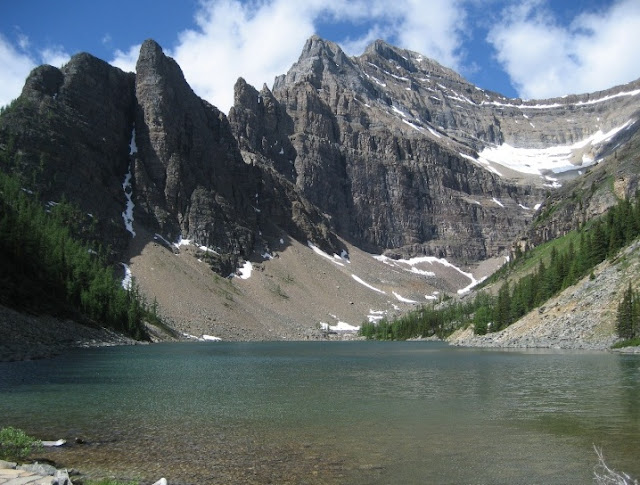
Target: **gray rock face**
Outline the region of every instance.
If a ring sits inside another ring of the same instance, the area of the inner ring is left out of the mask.
[[[21,465],[17,466],[17,469],[27,471],[36,474],[44,476],[54,476],[57,471],[55,467],[51,465],[38,463],[37,462],[33,464],[29,464]]]
[[[127,201],[121,184],[130,170],[134,221],[172,241],[184,237],[221,253],[214,268],[223,275],[236,269],[240,259],[249,257],[262,231],[283,230],[303,242],[310,240],[329,252],[341,252],[336,232],[365,250],[399,256],[428,254],[468,263],[506,253],[512,242],[524,232],[534,213],[531,208],[545,200],[547,190],[539,180],[514,179],[486,169],[477,156],[483,149],[505,143],[522,148],[540,148],[577,142],[599,130],[605,133],[637,116],[640,81],[599,93],[542,101],[510,100],[475,87],[450,70],[415,53],[375,41],[361,57],[348,58],[337,45],[312,36],[288,74],[276,78],[272,92],[265,85],[260,92],[240,78],[235,87],[235,104],[228,117],[193,93],[177,64],[153,41],[143,43],[135,74],[125,73],[87,54],[76,55],[63,69],[43,65],[32,72],[18,101],[0,118],[0,148],[13,165],[7,168],[22,175],[26,186],[37,190],[45,200],[70,199],[93,217],[99,239],[122,254],[131,238],[121,219]],[[581,155],[594,158],[615,151],[621,136],[631,136],[631,126],[597,149],[587,147]],[[541,229],[531,240],[544,239],[573,225],[564,219],[552,230]]]
[[[276,78],[272,93],[265,89],[259,94],[243,82],[236,86],[235,104],[230,113],[230,122],[243,147],[271,159],[274,167],[294,182],[301,192],[331,218],[339,233],[361,247],[397,255],[432,254],[466,263],[501,254],[532,220],[534,206],[545,200],[547,190],[540,181],[523,182],[500,176],[481,166],[476,155],[484,148],[507,143],[519,148],[540,148],[577,143],[600,129],[605,132],[629,120],[639,104],[628,92],[640,87],[640,82],[605,92],[545,101],[511,100],[477,88],[452,71],[420,55],[376,40],[361,57],[348,58],[337,45],[314,36],[306,44],[299,59],[286,75]]]
[[[253,87],[247,84],[245,80],[240,78],[235,85],[234,92],[235,105],[230,109],[229,120],[233,131],[238,141],[239,147],[243,150],[257,151],[267,163],[274,167],[281,174],[291,181],[295,181],[296,177],[295,167],[293,162],[297,155],[288,135],[293,129],[291,118],[265,85],[260,93]]]
[[[289,182],[283,165],[274,164],[279,172],[250,158],[244,161],[226,116],[210,104],[196,96],[186,82],[178,65],[163,54],[161,48],[154,41],[146,41],[142,46],[136,70],[136,99],[139,107],[136,112],[135,137],[138,151],[134,156],[135,199],[144,215],[141,220],[148,226],[157,226],[164,236],[175,239],[179,236],[212,248],[223,255],[215,269],[222,274],[228,274],[238,268],[238,258],[248,258],[262,229],[275,224],[302,241],[313,240],[326,249],[335,250],[340,244],[329,230],[323,215],[314,207],[297,194]],[[268,135],[273,139],[280,130],[278,104],[267,90],[261,94],[239,81],[235,95],[244,98],[248,104],[253,100],[256,115],[246,119],[246,134],[256,144]],[[277,154],[276,149],[265,144],[263,152],[268,155]],[[291,143],[285,147],[290,153]]]
[[[136,99],[138,104],[135,121],[135,137],[138,151],[134,159],[134,173],[136,201],[144,215],[142,221],[149,226],[156,226],[165,237],[176,240],[180,236],[234,256],[225,270],[233,271],[238,257],[248,257],[252,249],[257,225],[256,212],[251,202],[259,187],[259,173],[251,166],[243,162],[225,115],[205,101],[196,96],[186,82],[178,65],[163,54],[160,46],[153,41],[146,41],[142,46],[136,69]]]
[[[640,80],[604,91],[544,100],[507,99],[499,94],[481,89],[466,81],[456,73],[417,53],[396,48],[377,40],[359,57],[353,59],[365,79],[373,81],[376,92],[405,114],[404,118],[419,126],[429,126],[470,148],[478,151],[489,145],[506,143],[515,147],[532,148],[545,148],[558,145],[569,145],[583,140],[599,129],[606,132],[630,120],[640,106],[634,94],[640,87]]]
[[[281,123],[272,123],[276,116],[265,116],[262,109],[254,103],[255,91],[249,96],[236,95],[236,104],[230,113],[230,120],[236,134],[248,147],[269,157],[263,147],[283,146],[282,155],[295,154],[293,171],[283,162],[273,164],[288,177],[295,176],[295,184],[309,200],[330,216],[339,233],[358,245],[372,251],[392,249],[394,254],[407,255],[426,253],[463,261],[476,261],[501,252],[532,217],[517,205],[531,206],[542,197],[540,190],[504,181],[460,156],[458,143],[450,138],[445,144],[438,139],[444,135],[432,135],[412,117],[398,115],[409,110],[394,98],[395,93],[383,89],[384,81],[367,72],[363,66],[372,66],[374,58],[384,60],[378,50],[392,57],[387,63],[400,59],[417,77],[418,68],[383,43],[375,43],[361,59],[350,59],[336,45],[313,36],[307,43],[300,58],[287,75],[276,79],[273,92],[276,101],[268,100]],[[259,121],[265,127],[260,133],[260,140],[251,137]],[[459,76],[443,71],[454,82],[461,82]],[[423,110],[422,116],[431,119],[431,114]],[[493,202],[493,198],[499,200],[505,207]],[[420,110],[415,102],[411,109]],[[242,85],[242,93],[249,89]]]

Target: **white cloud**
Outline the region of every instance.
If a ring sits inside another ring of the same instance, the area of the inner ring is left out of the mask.
[[[366,48],[377,39],[381,39],[388,38],[390,35],[389,29],[385,30],[381,26],[376,24],[369,29],[366,33],[356,38],[347,37],[340,42],[341,47],[348,56],[357,56],[363,53]]]
[[[30,42],[28,37],[20,33],[17,42],[17,47],[0,34],[0,65],[4,67],[0,71],[0,106],[5,106],[20,95],[26,79],[29,75],[30,71],[40,64],[48,64],[58,67],[67,62],[70,57],[60,46],[51,46],[41,50],[37,55],[33,55],[27,50],[30,46]]]
[[[48,47],[40,51],[40,58],[42,63],[47,64],[60,68],[61,66],[69,61],[71,56],[60,46],[51,46],[53,47]]]
[[[314,3],[297,3],[281,0],[244,5],[235,0],[224,0],[216,2],[206,2],[196,17],[198,29],[185,31],[180,35],[178,44],[171,53],[185,73],[185,77],[198,94],[226,112],[233,103],[233,87],[238,77],[242,76],[250,83],[260,89],[265,82],[271,85],[275,76],[284,73],[298,57],[306,39],[313,34],[313,14],[308,13]]]
[[[138,60],[141,44],[136,45],[132,46],[125,52],[120,50],[116,50],[114,54],[114,58],[110,62],[110,64],[121,69],[126,72],[135,72],[136,68],[137,58]]]
[[[401,21],[399,25],[397,36],[399,46],[413,50],[432,58],[444,65],[459,71],[462,67],[459,50],[462,44],[465,21],[465,13],[460,0],[433,0],[429,2],[418,0],[408,0],[404,2],[394,2],[394,8],[399,10]]]
[[[197,28],[182,32],[175,47],[167,52],[177,60],[195,92],[227,113],[233,102],[233,86],[240,75],[259,89],[265,82],[270,86],[276,76],[287,72],[299,56],[305,41],[316,32],[316,24],[337,20],[363,26],[365,22],[370,26],[366,33],[357,38],[331,39],[344,45],[346,52],[352,55],[361,54],[365,46],[377,38],[385,38],[390,42],[432,57],[449,67],[460,68],[459,50],[464,20],[464,10],[460,8],[460,1],[434,0],[427,5],[419,0],[399,0],[393,3],[381,0],[311,0],[304,2],[293,0],[274,0],[241,2],[237,0],[208,0],[201,3],[196,18]]]
[[[8,104],[20,94],[26,78],[31,70],[35,67],[35,62],[25,53],[19,51],[0,34],[0,65],[3,66],[0,70],[0,106],[4,106]],[[28,46],[28,39],[22,38],[20,43]]]
[[[585,13],[577,17],[568,25],[562,25],[548,8],[543,0],[531,0],[505,10],[503,22],[494,26],[489,33],[488,40],[497,50],[497,58],[511,78],[515,88],[523,98],[546,98],[572,93],[592,92],[634,80],[640,76],[640,58],[637,54],[637,46],[640,42],[640,3],[636,0],[619,0],[606,9],[596,12]]]
[[[30,44],[30,40],[29,40],[28,36],[27,36],[20,32],[18,32],[18,46],[19,46],[21,50],[25,51],[29,48]]]

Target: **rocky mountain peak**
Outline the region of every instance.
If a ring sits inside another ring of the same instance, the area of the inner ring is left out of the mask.
[[[339,61],[344,61],[347,57],[339,46],[338,44],[324,39],[316,35],[312,35],[306,42],[303,48],[298,63],[306,59],[319,57],[320,58],[326,57],[332,59],[339,64]]]
[[[166,60],[162,47],[153,39],[147,39],[142,43],[139,54],[138,62],[145,62],[149,61],[154,62],[162,62]]]
[[[336,240],[327,236],[329,226],[360,247],[404,255],[424,254],[449,257],[462,262],[476,261],[503,253],[533,216],[533,208],[544,201],[546,191],[559,184],[560,171],[574,173],[613,149],[635,130],[640,89],[638,82],[597,93],[543,101],[511,100],[471,85],[456,73],[416,53],[375,40],[360,57],[349,58],[338,45],[315,36],[307,41],[298,60],[287,73],[277,78],[272,91],[265,85],[259,91],[240,77],[235,86],[235,103],[228,117],[193,93],[177,63],[152,39],[142,43],[136,74],[125,73],[87,54],[78,54],[61,70],[46,65],[32,71],[22,95],[32,103],[31,115],[48,130],[38,135],[22,121],[10,129],[27,140],[43,138],[33,144],[42,148],[33,159],[52,157],[58,165],[49,171],[63,173],[75,183],[55,188],[66,195],[80,192],[78,181],[96,173],[109,180],[109,196],[115,205],[123,205],[122,181],[130,170],[134,219],[171,241],[184,237],[230,257],[218,270],[224,272],[250,253],[268,214],[299,237],[315,237],[336,248]],[[58,146],[75,146],[63,162],[62,155],[45,144],[51,137],[60,139]],[[311,220],[325,225],[321,232],[313,231]],[[558,146],[564,147],[561,161],[555,154]],[[51,121],[40,119],[46,110]]]
[[[155,227],[167,240],[188,239],[228,256],[217,268],[222,273],[234,272],[238,259],[249,255],[252,250],[257,219],[251,200],[258,188],[258,176],[254,169],[243,161],[225,115],[193,93],[177,63],[165,55],[157,42],[148,39],[142,46],[137,64],[135,139],[138,151],[133,157],[133,173],[137,205],[140,217],[147,226]]]
[[[387,250],[395,254],[424,254],[450,257],[458,261],[475,261],[500,254],[511,243],[507,242],[523,230],[550,188],[560,186],[559,177],[576,176],[584,165],[594,161],[613,145],[615,133],[633,126],[634,112],[638,106],[633,90],[626,89],[556,102],[511,100],[473,85],[451,70],[419,54],[375,40],[360,57],[348,58],[338,46],[315,36],[307,40],[300,57],[287,74],[277,77],[273,89],[280,120],[292,120],[278,135],[280,144],[285,134],[292,148],[294,172],[284,165],[279,165],[313,203],[330,216],[341,234],[354,243],[374,251]],[[248,142],[244,148],[267,155],[264,136],[260,143]],[[247,133],[246,126],[236,118],[235,133]],[[252,119],[250,107],[244,106],[245,119]],[[253,111],[263,113],[264,106]]]
[[[451,82],[470,84],[456,72],[448,68],[443,66],[436,61],[416,52],[400,48],[392,45],[382,40],[376,40],[367,47],[362,55],[355,58],[362,66],[366,63],[370,63],[380,67],[392,68],[392,71],[402,71],[413,74],[421,73],[425,75],[436,76],[447,80]]]
[[[43,65],[34,69],[27,78],[22,91],[22,96],[29,97],[33,95],[40,96],[42,95],[51,97],[56,96],[64,81],[64,75],[58,68],[48,65]]]
[[[276,77],[273,90],[276,91],[283,85],[301,82],[305,82],[319,89],[327,80],[337,76],[344,76],[353,73],[353,65],[350,59],[337,44],[323,39],[315,35],[306,42],[298,61],[292,67],[287,74]]]
[[[218,273],[227,276],[250,260],[264,270],[266,298],[288,299],[267,269],[274,247],[282,254],[301,254],[311,246],[341,257],[330,264],[345,269],[345,245],[353,252],[384,253],[392,259],[426,255],[445,259],[455,281],[470,279],[466,273],[494,256],[499,263],[530,226],[529,241],[535,244],[566,231],[578,205],[584,217],[602,212],[614,197],[597,188],[611,183],[619,197],[634,193],[638,185],[636,156],[639,122],[640,81],[601,92],[542,101],[511,99],[477,88],[452,71],[419,54],[376,41],[360,57],[349,58],[337,45],[315,36],[307,41],[297,62],[269,88],[256,89],[240,77],[234,88],[234,105],[227,116],[192,92],[178,64],[152,39],[143,43],[135,73],[126,73],[86,53],[75,56],[61,69],[44,65],[31,72],[20,98],[0,116],[0,156],[9,162],[1,168],[17,172],[26,191],[38,192],[49,205],[65,198],[78,205],[100,241],[122,259],[148,246],[150,236],[167,247],[183,238],[198,246],[185,251],[207,261]],[[462,286],[439,283],[429,267],[433,258],[424,258],[408,283],[416,295],[424,285],[453,292]],[[608,172],[602,171],[618,150],[621,163]],[[545,224],[530,224],[539,210],[544,211]],[[560,197],[575,199],[574,204],[557,205]],[[346,281],[357,281],[352,269],[345,270]],[[581,208],[587,190],[596,195]],[[565,181],[573,177],[586,183],[572,186]],[[372,260],[369,254],[362,254],[364,270]],[[583,178],[581,172],[592,165],[599,165]],[[335,282],[322,282],[335,295]],[[294,279],[282,272],[282,282],[293,283]],[[297,281],[286,292],[302,290]],[[633,152],[626,150],[630,140],[637,144]],[[280,260],[271,267],[286,271]],[[315,273],[308,288],[315,289]],[[297,274],[310,272],[306,265]]]
[[[245,78],[239,77],[234,86],[234,105],[241,105],[246,106],[257,107],[258,101],[258,93],[256,89],[252,86],[246,82]]]
[[[117,252],[126,248],[126,233],[120,216],[125,202],[122,185],[127,166],[134,107],[134,74],[126,73],[87,53],[81,53],[73,56],[67,64],[60,69],[46,65],[35,68],[27,79],[21,95],[0,120],[0,144],[10,140],[19,153],[20,163],[13,168],[25,181],[31,191],[38,192],[42,199],[52,204],[64,199],[72,201],[91,217],[94,230],[93,237]]]
[[[389,44],[382,40],[376,40],[366,48],[362,56],[369,61],[377,60],[381,60],[389,62],[393,62],[411,72],[415,72],[417,69],[412,61],[411,57],[413,53],[398,48]]]
[[[192,96],[194,96],[193,92],[185,79],[181,69],[174,59],[165,55],[160,45],[152,39],[147,39],[142,44],[136,66],[136,82],[138,86],[144,85],[155,86],[157,90],[164,89],[169,91],[167,94],[178,96],[182,94]],[[174,92],[176,89],[184,92],[181,93]]]

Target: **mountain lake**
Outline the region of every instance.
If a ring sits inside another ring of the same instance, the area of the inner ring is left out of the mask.
[[[35,456],[55,461],[57,466],[77,468],[89,476],[112,476],[149,483],[166,476],[170,484],[274,483],[281,484],[590,484],[598,461],[594,446],[602,449],[608,466],[640,479],[640,356],[584,351],[467,349],[436,342],[350,342],[173,343],[74,350],[54,359],[0,364],[0,427],[15,426],[45,440],[67,439],[66,446],[44,449]]]

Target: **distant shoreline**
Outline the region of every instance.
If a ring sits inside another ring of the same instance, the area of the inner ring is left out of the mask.
[[[139,344],[142,343],[107,329],[87,326],[68,319],[59,319],[51,316],[22,313],[16,310],[0,305],[0,334],[2,338],[0,342],[0,362],[22,361],[52,358],[74,348],[80,348]]]

